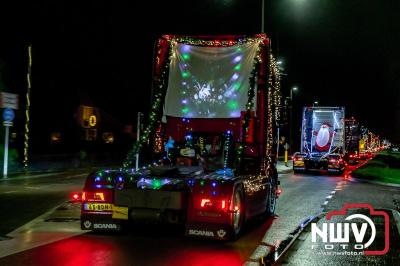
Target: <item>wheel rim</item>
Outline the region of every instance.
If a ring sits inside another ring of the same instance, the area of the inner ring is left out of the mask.
[[[233,203],[233,207],[235,211],[233,214],[233,226],[235,231],[239,230],[240,228],[241,210],[241,197],[239,192],[237,191],[236,191],[234,196]]]

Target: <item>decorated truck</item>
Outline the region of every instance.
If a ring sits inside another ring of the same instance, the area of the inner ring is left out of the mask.
[[[345,143],[344,120],[345,111],[344,107],[321,107],[304,107],[303,110],[301,138],[301,150],[293,155],[293,166],[294,172],[313,170],[324,170],[329,172],[342,173],[344,170],[345,165],[343,157],[345,152]]]
[[[82,199],[81,228],[88,230],[120,230],[122,225],[132,222],[162,222],[183,224],[186,229],[186,235],[222,239],[234,239],[238,237],[245,222],[255,216],[274,214],[279,182],[274,160],[274,149],[275,128],[280,102],[279,70],[270,49],[270,42],[265,34],[252,36],[219,36],[199,37],[164,35],[157,41],[153,86],[153,100],[146,127],[124,163],[124,168],[115,170],[107,169],[94,172],[88,176],[83,190]],[[148,154],[140,160],[140,169],[133,168],[137,154]]]
[[[354,117],[353,117],[345,119],[345,161],[349,164],[357,164],[359,163],[360,155],[360,135],[361,135],[359,123]]]

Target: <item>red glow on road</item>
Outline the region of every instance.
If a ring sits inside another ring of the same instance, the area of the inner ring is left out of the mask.
[[[227,265],[232,266],[242,266],[245,261],[245,259],[241,257],[239,253],[227,250],[225,251],[214,251],[210,249],[203,250],[205,251],[199,250],[186,250],[182,252],[177,252],[176,256],[171,257],[170,260],[166,261],[165,265],[170,266],[182,265],[201,266],[223,266]]]

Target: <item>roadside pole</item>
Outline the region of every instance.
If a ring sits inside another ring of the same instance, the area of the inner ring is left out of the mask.
[[[140,122],[141,118],[141,112],[138,112],[137,117],[137,133],[136,131],[137,137],[137,142],[139,142],[140,138],[140,128],[141,120]],[[139,168],[139,153],[136,153],[136,159],[135,166],[136,172]]]
[[[8,153],[9,135],[9,127],[10,127],[9,123],[5,122],[4,121],[5,129],[5,138],[4,155],[4,159],[3,176],[5,178],[7,178],[8,168]]]
[[[284,157],[285,166],[288,167],[288,150],[290,146],[288,143],[285,143],[284,147],[285,149],[285,159]]]
[[[13,125],[12,120],[14,119],[15,115],[13,110],[9,108],[5,108],[3,112],[3,124],[5,127],[5,136],[4,155],[3,174],[3,178],[7,178],[8,172],[8,160],[9,132],[9,127]]]
[[[276,162],[280,161],[279,160],[279,154],[280,138],[280,129],[278,125],[277,127],[277,147],[276,158]]]

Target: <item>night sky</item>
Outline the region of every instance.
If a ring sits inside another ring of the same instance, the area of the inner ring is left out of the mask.
[[[32,125],[33,135],[40,136],[43,132],[70,129],[74,124],[73,115],[79,103],[94,104],[123,124],[134,123],[137,111],[147,111],[150,104],[150,95],[153,55],[155,40],[162,34],[203,34],[252,34],[261,32],[261,0],[224,0],[156,1],[48,1],[11,1],[7,4],[0,3],[0,64],[3,83],[7,90],[23,95],[26,90],[26,77],[27,43],[33,43]],[[283,91],[287,96],[291,87],[296,86],[300,89],[294,96],[296,121],[300,120],[301,107],[318,100],[321,105],[346,106],[347,116],[354,116],[374,132],[395,140],[400,140],[400,74],[400,25],[399,21],[400,5],[399,0],[266,0],[266,33],[272,37],[273,51],[284,63]],[[23,125],[23,114],[21,109],[18,118]]]

